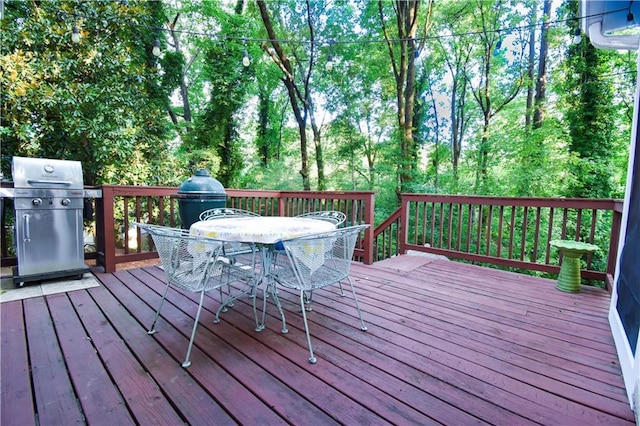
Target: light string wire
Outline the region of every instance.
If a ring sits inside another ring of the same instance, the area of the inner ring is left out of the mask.
[[[327,39],[324,43],[320,41],[288,39],[282,39],[256,38],[224,35],[215,33],[188,30],[170,29],[159,27],[137,26],[141,28],[156,31],[171,32],[191,36],[204,37],[221,40],[233,40],[245,42],[268,43],[277,42],[285,44],[317,44],[319,43],[328,45],[349,44],[366,44],[385,43],[389,42],[394,43],[400,43],[410,41],[423,41],[470,36],[489,33],[503,33],[507,34],[537,27],[541,25],[548,25],[555,26],[563,23],[574,22],[579,22],[590,18],[603,16],[620,12],[627,11],[629,7],[625,7],[615,10],[588,15],[576,18],[571,18],[549,21],[545,21],[517,26],[484,31],[472,31],[460,33],[444,34],[407,38],[373,39],[357,40],[359,39],[345,40]],[[74,14],[73,16],[77,17],[80,15]]]

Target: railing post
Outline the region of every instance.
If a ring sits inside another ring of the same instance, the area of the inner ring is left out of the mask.
[[[116,271],[116,261],[115,236],[114,225],[115,221],[114,212],[114,186],[102,186],[102,199],[96,199],[96,230],[97,262],[103,266],[106,273],[111,273]]]
[[[375,219],[375,193],[371,193],[365,201],[365,223],[370,224],[370,226],[365,230],[364,241],[364,254],[363,259],[365,264],[369,265],[373,263],[374,259],[374,242],[375,240],[374,235],[375,227],[374,229]]]
[[[406,254],[406,245],[408,228],[408,215],[409,211],[408,206],[409,201],[403,193],[401,196],[401,210],[400,217],[398,235],[399,233],[399,243],[398,241],[399,249],[398,254]]]

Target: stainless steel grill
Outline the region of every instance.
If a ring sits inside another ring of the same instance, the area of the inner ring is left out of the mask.
[[[12,175],[14,183],[14,195],[16,238],[16,247],[18,266],[14,273],[14,282],[21,286],[28,282],[71,276],[81,277],[88,269],[84,262],[83,233],[83,213],[84,187],[81,163],[76,161],[35,158],[13,157],[12,166]]]

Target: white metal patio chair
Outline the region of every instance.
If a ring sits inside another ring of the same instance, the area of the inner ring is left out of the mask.
[[[261,215],[250,211],[233,208],[213,208],[202,212],[198,218],[202,221],[214,220],[223,218],[244,217],[250,216],[257,217]],[[240,255],[249,253],[254,254],[254,249],[250,244],[235,242],[234,243],[226,244],[223,250],[224,251],[224,255],[228,257],[231,264],[234,264]]]
[[[361,325],[361,330],[368,330],[362,317],[354,287],[349,276],[350,267],[356,242],[361,231],[365,229],[370,225],[358,225],[342,228],[334,231],[291,239],[282,241],[286,254],[287,263],[283,260],[274,266],[274,279],[276,283],[299,292],[300,304],[310,355],[309,362],[315,364],[316,360],[313,351],[307,320],[307,310],[304,305],[310,302],[305,295],[315,290],[339,283],[344,280],[349,283]],[[281,306],[275,288],[271,288],[271,294],[279,309],[282,314]],[[288,332],[284,315],[282,315],[283,326],[282,333]],[[340,285],[341,296],[345,295]]]
[[[329,222],[335,225],[336,229],[340,225],[346,221],[346,216],[343,212],[332,210],[328,210],[324,211],[319,211],[311,212],[300,214],[294,217],[301,218],[305,218],[321,220]],[[276,256],[280,252],[284,251],[284,248],[281,242],[277,242],[275,246]]]
[[[259,214],[249,211],[240,209],[232,208],[228,208],[215,208],[206,210],[202,212],[199,216],[199,220],[203,221],[228,217],[253,216],[260,216]]]
[[[337,227],[342,224],[346,221],[346,215],[342,212],[334,210],[328,210],[324,211],[318,211],[301,214],[295,217],[303,217],[327,221],[333,223]]]
[[[256,251],[255,246],[247,243],[233,242],[224,245],[223,251],[223,255],[228,261],[230,268],[241,269],[245,269],[250,268],[253,272],[255,269]],[[214,208],[203,211],[199,216],[200,221],[204,221],[237,217],[256,217],[261,215],[247,210],[223,207],[224,208]],[[223,312],[226,312],[226,306],[233,306],[233,301],[231,301],[223,308]],[[216,316],[216,322],[219,322],[219,318]],[[232,291],[228,287],[228,294]],[[222,296],[222,287],[220,290]]]
[[[239,279],[228,267],[228,263],[223,260],[222,253],[225,242],[205,237],[190,235],[188,230],[147,224],[135,223],[138,227],[151,235],[167,279],[167,283],[153,321],[148,334],[156,333],[155,327],[169,288],[171,286],[187,291],[199,293],[200,298],[184,362],[181,365],[186,368],[190,366],[190,356],[202,307],[205,292],[228,285],[230,279]],[[226,305],[223,300],[216,314],[216,319],[221,309]]]

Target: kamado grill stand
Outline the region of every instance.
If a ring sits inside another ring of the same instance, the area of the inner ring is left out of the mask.
[[[84,263],[83,215],[84,187],[81,163],[76,161],[35,158],[13,157],[12,168],[12,175],[14,183],[15,235],[18,265],[13,272],[13,283],[22,287],[23,283],[70,276],[80,277],[90,270]]]

